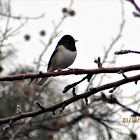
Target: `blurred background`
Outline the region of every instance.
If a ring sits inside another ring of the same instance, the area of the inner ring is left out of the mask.
[[[71,34],[76,40],[80,40],[76,44],[78,53],[75,62],[69,67],[71,68],[94,69],[98,67],[94,60],[100,57],[103,67],[127,66],[132,65],[139,64],[140,55],[136,54],[118,55],[113,54],[121,49],[139,51],[140,43],[139,35],[140,27],[140,22],[139,11],[136,10],[132,1],[130,0],[45,0],[30,0],[26,1],[16,0],[0,0],[0,76],[12,75],[26,73],[36,73],[40,71],[45,72],[47,71],[47,65],[51,55],[61,37],[66,34]],[[59,115],[59,109],[56,114],[46,113],[33,118],[22,119],[14,123],[9,127],[6,125],[0,125],[0,139],[21,140],[57,140],[61,139],[80,140],[94,140],[119,139],[138,139],[139,125],[138,123],[123,123],[123,118],[130,118],[133,113],[126,112],[120,107],[113,104],[111,105],[103,101],[101,92],[89,97],[89,105],[86,105],[85,101],[83,100],[78,101],[66,107],[66,109]],[[0,118],[5,118],[11,116],[17,115],[16,109],[19,104],[23,112],[27,112],[39,109],[34,102],[38,101],[43,106],[47,107],[73,97],[71,90],[64,94],[63,92],[64,87],[83,78],[84,76],[71,75],[73,76],[61,76],[52,78],[41,88],[33,84],[28,87],[29,80],[6,82],[0,82]],[[139,103],[140,98],[138,85],[133,83],[122,86],[116,89],[113,94],[120,102],[134,110],[139,111]],[[85,81],[75,87],[76,93],[80,94],[88,91],[91,87],[95,87],[122,79],[122,75],[116,74],[102,74],[93,76],[90,82]],[[127,72],[127,76],[135,75],[139,72]],[[106,96],[110,96],[109,90],[103,91]],[[136,4],[140,6],[140,0],[135,0]]]

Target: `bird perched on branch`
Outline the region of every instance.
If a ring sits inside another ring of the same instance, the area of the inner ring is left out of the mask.
[[[74,61],[77,55],[77,51],[75,46],[75,42],[79,41],[77,40],[76,40],[70,35],[64,35],[60,40],[57,45],[50,59],[48,64],[48,68],[47,70],[48,72],[52,72],[56,70],[59,70],[64,69],[70,66]],[[42,78],[37,84],[37,85],[41,86],[45,83],[48,78],[47,76],[46,78]]]

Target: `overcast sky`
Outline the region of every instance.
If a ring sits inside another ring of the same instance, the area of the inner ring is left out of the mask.
[[[122,11],[121,4],[120,0],[75,0],[72,6],[76,13],[76,16],[67,18],[62,25],[58,31],[62,31],[59,37],[56,38],[44,56],[43,61],[47,63],[49,60],[51,55],[55,48],[57,43],[62,36],[66,34],[72,35],[75,39],[79,40],[76,44],[77,49],[78,53],[75,62],[69,67],[74,68],[97,68],[97,66],[94,62],[95,58],[101,57],[102,60],[104,53],[104,47],[108,48],[112,41],[118,34],[122,18]],[[12,14],[16,16],[23,15],[21,16],[35,17],[39,16],[45,13],[45,17],[38,20],[30,20],[21,31],[19,35],[13,39],[16,48],[19,50],[18,55],[18,59],[21,64],[27,64],[32,65],[34,60],[38,58],[44,47],[40,42],[40,38],[47,45],[47,41],[54,28],[52,22],[53,20],[57,25],[62,17],[62,7],[69,7],[70,3],[70,0],[30,0],[26,1],[16,0],[12,0]],[[111,61],[114,56],[114,52],[119,50],[123,45],[123,49],[131,50],[135,50],[139,51],[140,45],[140,37],[139,33],[140,29],[140,18],[135,18],[131,13],[136,10],[131,3],[124,1],[124,5],[125,25],[121,39],[117,42],[112,51],[110,52],[108,61]],[[117,57],[116,66],[124,66],[136,64],[139,64],[140,55],[136,54],[128,54],[126,55],[120,55]],[[31,34],[31,40],[27,42],[23,39],[25,34]],[[47,34],[45,37],[40,37],[39,33],[41,30],[45,30]],[[122,78],[121,75],[113,75],[115,80]],[[46,72],[47,68],[46,66],[39,70]],[[16,26],[15,21],[13,26]]]
[[[122,17],[122,12],[120,0],[75,0],[72,7],[76,12],[76,16],[70,17],[64,22],[59,30],[62,31],[60,37],[57,37],[43,58],[43,61],[48,62],[51,55],[56,45],[59,40],[63,35],[68,34],[72,35],[75,39],[79,40],[76,44],[78,53],[77,57],[74,63],[70,68],[97,68],[97,66],[94,62],[94,59],[100,56],[101,60],[104,55],[104,46],[107,48],[111,43],[113,38],[115,38],[119,31],[120,26]],[[40,42],[40,38],[46,43],[53,29],[52,21],[55,21],[56,25],[59,22],[62,16],[62,7],[69,7],[70,1],[68,0],[12,0],[12,14],[16,16],[23,15],[21,16],[35,17],[39,16],[45,13],[45,17],[41,19],[37,20],[30,20],[21,31],[19,35],[13,39],[16,48],[19,50],[18,55],[18,60],[23,64],[27,64],[31,65],[35,58],[38,58],[38,56],[42,51],[44,47]],[[122,37],[118,43],[114,47],[110,54],[110,59],[114,56],[114,52],[120,50],[121,46],[123,46],[123,49],[140,51],[140,18],[135,18],[131,13],[136,10],[133,5],[128,2],[124,1],[125,25]],[[140,59],[140,55],[134,54],[129,54],[127,55],[118,56],[116,66],[124,66],[128,65],[139,64]],[[25,34],[31,34],[31,39],[28,43],[24,39]],[[41,30],[45,30],[47,34],[45,37],[40,37],[39,33]],[[134,92],[132,87],[128,92],[128,86],[124,86],[124,90],[127,91],[127,94]],[[133,84],[135,89],[138,90],[138,86]],[[117,75],[117,76],[113,78],[123,78]],[[140,0],[135,1],[140,5]],[[46,68],[42,69],[44,72],[48,69]],[[16,26],[15,22],[13,26]]]
[[[78,55],[73,67],[92,68],[96,66],[93,62],[94,58],[97,58],[98,56],[102,57],[104,53],[103,46],[109,46],[113,38],[118,34],[121,21],[121,5],[120,0],[75,0],[72,7],[76,12],[76,16],[68,18],[62,25],[60,29],[61,33],[61,36],[55,39],[49,50],[45,56],[44,61],[47,62],[59,39],[65,34],[71,34],[74,38],[80,40],[76,44],[78,52]],[[31,17],[35,17],[45,13],[45,17],[39,20],[30,20],[23,29],[20,35],[18,40],[14,40],[15,45],[20,51],[19,55],[21,63],[24,63],[27,59],[26,63],[31,63],[36,56],[37,58],[43,47],[39,40],[43,39],[46,44],[49,36],[53,29],[52,20],[57,24],[62,16],[62,11],[61,13],[63,7],[69,7],[70,1],[68,0],[31,0],[25,1],[17,0],[13,0],[12,5],[12,13],[17,16],[19,15]],[[139,50],[140,44],[139,34],[140,28],[140,18],[135,18],[131,13],[136,9],[130,3],[125,1],[124,3],[125,13],[125,19],[126,21],[124,30],[123,35],[121,39],[116,45],[114,50],[118,51],[123,44],[125,49]],[[124,55],[119,57],[117,65],[123,65],[134,64],[138,63],[140,56],[136,55]],[[25,42],[23,37],[26,33],[31,35],[31,42]],[[47,36],[42,39],[39,35],[40,30],[44,30],[47,32]],[[111,51],[110,57],[114,55]],[[130,61],[125,61],[131,57]],[[119,61],[120,57],[124,61]]]

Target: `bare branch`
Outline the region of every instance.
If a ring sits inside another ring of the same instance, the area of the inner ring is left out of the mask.
[[[5,124],[11,122],[9,123],[13,122],[12,123],[18,120],[29,117],[34,117],[43,113],[48,112],[56,112],[54,111],[60,108],[63,109],[70,104],[79,100],[88,98],[89,96],[94,95],[94,94],[104,90],[109,89],[114,87],[118,87],[124,84],[140,80],[140,75],[135,75],[137,76],[128,77],[125,79],[121,80],[111,83],[106,84],[95,88],[93,88],[86,92],[82,94],[78,95],[75,96],[69,99],[62,102],[46,108],[44,106],[43,109],[38,110],[30,112],[24,113],[14,116],[6,118],[0,119],[0,125]],[[135,112],[135,115],[140,116],[140,114]]]
[[[140,14],[136,12],[133,12],[133,15],[136,17],[140,17]]]
[[[124,54],[133,53],[140,54],[140,51],[136,51],[128,50],[120,50],[122,51],[117,51],[113,54],[118,55],[120,55]]]
[[[135,0],[125,0],[131,2],[134,6],[139,13],[140,11],[140,7],[136,4]]]
[[[111,104],[116,104],[120,106],[126,110],[124,111],[129,111],[133,113],[132,117],[133,115],[133,117],[140,116],[140,113],[139,113],[124,105],[119,102],[116,98],[117,97],[113,97],[112,94],[108,99],[105,95],[105,94],[102,93],[103,100]]]
[[[94,62],[98,64],[98,68],[102,68],[101,58],[99,56],[98,59],[94,61]]]
[[[1,77],[0,76],[0,81],[11,81],[18,80],[31,79],[38,78],[47,77],[65,75],[75,74],[76,75],[87,74],[91,74],[91,75],[95,74],[108,73],[116,73],[120,72],[121,69],[124,72],[122,73],[136,70],[140,70],[140,65],[131,65],[129,66],[119,67],[107,68],[91,69],[71,69],[67,71],[63,71],[51,72],[42,73],[42,72],[34,74],[20,74],[11,76]]]
[[[83,78],[79,81],[65,87],[63,93],[65,93],[72,88],[73,88],[85,80],[88,79],[88,78],[90,74],[89,74]],[[92,74],[90,77],[91,79]]]
[[[2,13],[0,13],[1,16],[15,19],[19,20],[26,19],[30,19],[34,20],[38,19],[43,18],[45,14],[40,15],[40,16],[35,17],[31,17],[17,16],[9,15]]]

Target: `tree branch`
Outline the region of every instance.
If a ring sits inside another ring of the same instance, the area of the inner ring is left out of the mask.
[[[120,50],[122,51],[117,51],[113,54],[118,55],[119,55],[131,53],[140,54],[140,51],[136,51],[128,50]]]
[[[35,17],[31,17],[17,16],[9,15],[2,13],[0,13],[1,16],[7,17],[19,20],[24,19],[31,19],[35,20],[38,19],[43,18],[45,14],[40,15],[40,16]]]
[[[103,68],[93,69],[73,69],[66,71],[49,72],[43,73],[42,72],[34,74],[21,74],[10,76],[0,77],[0,81],[12,81],[17,80],[32,79],[46,77],[58,76],[63,75],[63,76],[65,75],[69,75],[73,74],[77,75],[86,74],[93,74],[91,75],[95,74],[110,73],[119,73],[120,71],[124,72],[122,73],[136,70],[140,70],[140,66],[139,64],[137,65],[133,65],[121,67],[105,68],[101,67]]]
[[[116,98],[117,97],[113,97],[112,95],[108,98],[106,97],[104,93],[102,93],[102,96],[103,100],[111,104],[116,104],[120,106],[124,109],[126,110],[124,111],[129,111],[133,113],[133,115],[130,115],[134,117],[140,116],[140,113],[139,113],[124,105],[119,102]]]
[[[140,11],[140,7],[136,4],[135,0],[125,0],[131,2],[134,6],[139,13]]]
[[[98,92],[108,89],[121,86],[122,85],[130,82],[134,82],[140,80],[140,74],[135,76],[129,77],[128,77],[125,79],[121,80],[111,83],[107,84],[94,88],[93,88],[86,92],[82,94],[78,95],[76,95],[73,97],[60,103],[54,105],[46,108],[44,106],[43,109],[38,110],[30,112],[24,113],[22,113],[18,115],[6,118],[0,119],[0,125],[5,124],[10,122],[10,124],[18,120],[29,117],[34,117],[43,113],[48,112],[53,112],[54,115],[55,110],[59,109],[59,108],[64,110],[65,107],[72,103],[77,101],[81,99],[87,98],[92,95],[93,95]],[[137,114],[135,113],[138,116],[140,116],[140,115],[138,112]]]
[[[136,0],[125,0],[128,1],[131,3],[132,3],[132,4],[138,12],[137,14],[137,12],[133,12],[133,15],[136,17],[140,17],[140,8],[135,1]]]

